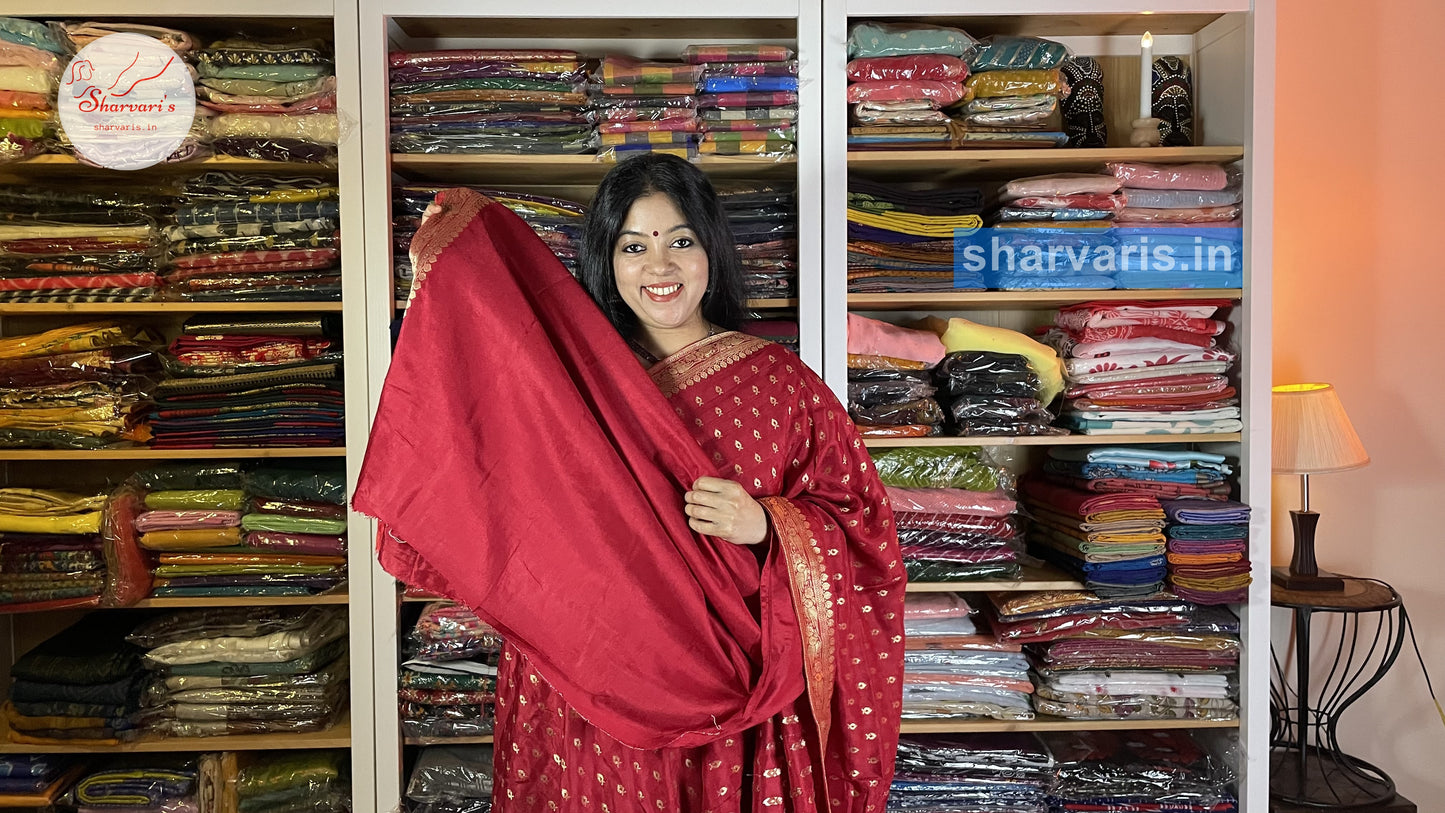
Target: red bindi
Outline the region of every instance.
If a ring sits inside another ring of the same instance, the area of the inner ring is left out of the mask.
[[[655,231],[651,234],[655,237],[659,236],[659,232],[657,231]]]

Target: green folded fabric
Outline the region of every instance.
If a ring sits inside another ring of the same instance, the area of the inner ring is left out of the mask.
[[[302,517],[279,514],[265,514],[254,513],[245,515],[242,519],[242,528],[247,531],[269,531],[285,533],[335,535],[344,534],[347,529],[347,521],[314,517]]]
[[[974,491],[991,492],[999,487],[997,469],[986,461],[978,447],[902,447],[871,451],[875,466],[882,481],[888,486],[914,488],[958,488]]]
[[[242,510],[245,503],[245,492],[238,489],[207,489],[203,490],[176,490],[151,492],[145,496],[145,507],[152,510]]]
[[[198,66],[199,76],[206,79],[213,78],[228,79],[261,80],[272,82],[294,82],[319,78],[332,74],[331,66],[309,65],[268,65],[220,66],[209,64],[202,64]]]

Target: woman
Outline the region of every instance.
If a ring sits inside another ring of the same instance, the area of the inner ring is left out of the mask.
[[[591,809],[612,811],[883,810],[891,778],[901,691],[903,573],[886,495],[846,414],[820,380],[783,348],[733,331],[741,311],[741,278],[725,217],[704,175],[683,160],[649,155],[621,163],[603,182],[586,220],[581,267],[595,305],[518,218],[468,190],[450,190],[414,240],[415,295],[387,381],[355,504],[381,522],[382,565],[404,580],[465,602],[508,638],[499,673],[496,798],[498,812]]]

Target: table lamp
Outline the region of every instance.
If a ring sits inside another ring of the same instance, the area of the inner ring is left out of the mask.
[[[1350,422],[1333,386],[1321,383],[1275,385],[1272,390],[1272,469],[1275,474],[1301,474],[1301,508],[1290,512],[1294,536],[1293,554],[1289,567],[1272,569],[1272,582],[1288,590],[1331,591],[1343,589],[1343,580],[1333,574],[1320,572],[1315,557],[1315,531],[1320,514],[1309,509],[1309,475],[1338,472],[1361,467],[1369,463],[1369,457]]]

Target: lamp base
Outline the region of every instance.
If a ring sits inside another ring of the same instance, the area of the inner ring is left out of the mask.
[[[1306,575],[1292,573],[1290,568],[1280,567],[1274,567],[1271,571],[1271,580],[1273,584],[1287,590],[1315,592],[1339,592],[1344,590],[1343,578],[1332,573],[1321,571],[1315,575]]]

